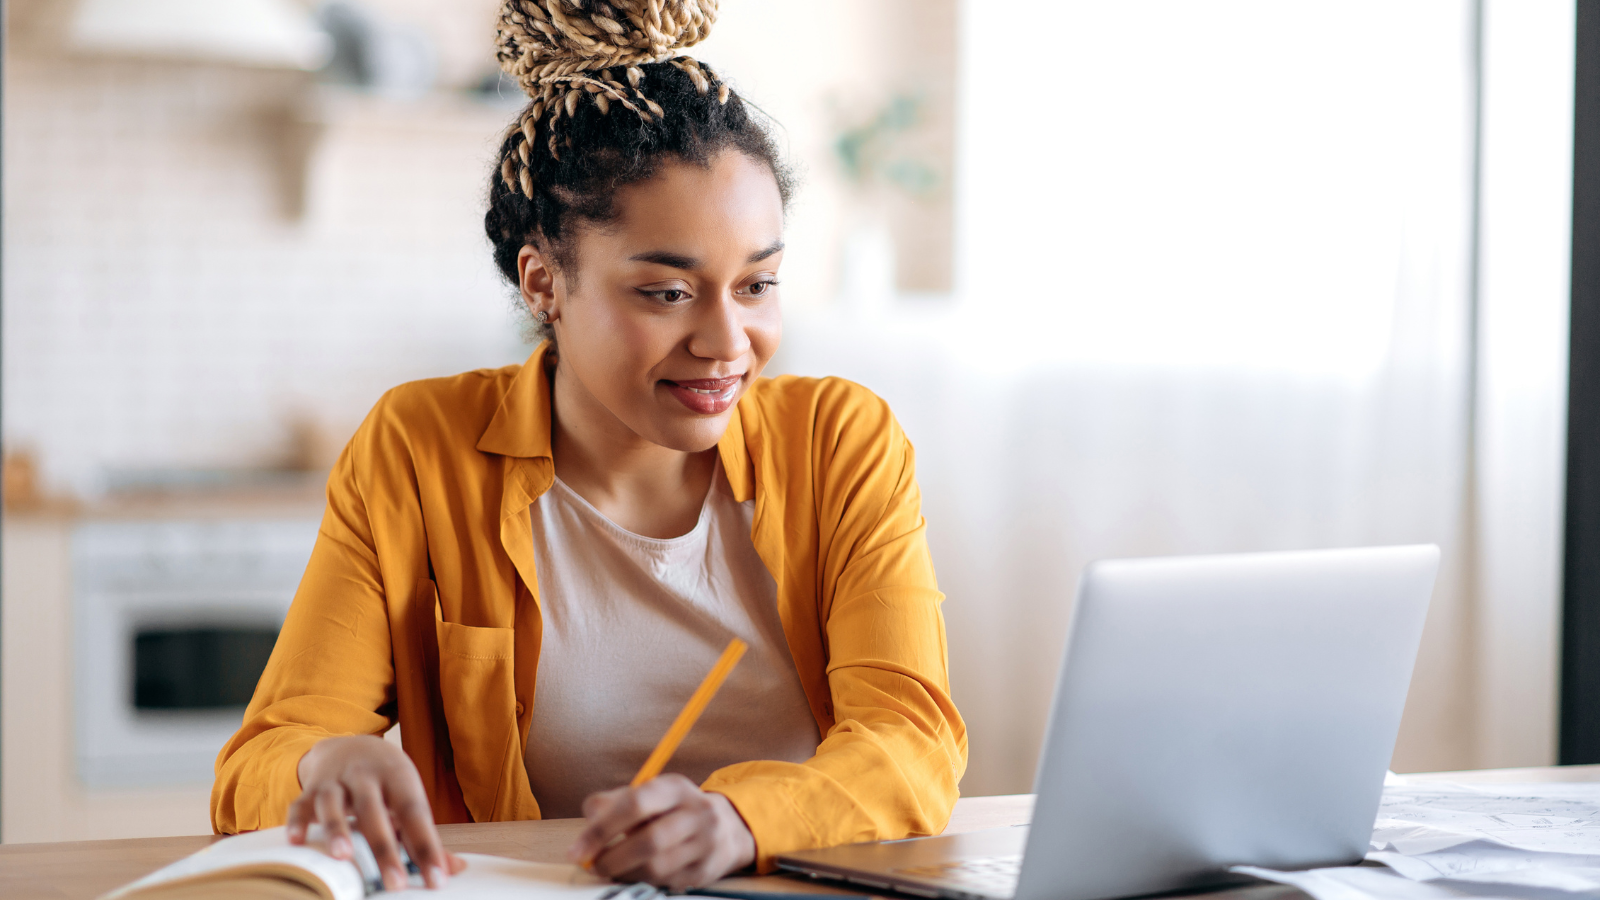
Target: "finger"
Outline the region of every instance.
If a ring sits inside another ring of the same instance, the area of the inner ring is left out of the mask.
[[[453,876],[465,870],[468,866],[467,860],[449,851],[446,851],[447,866],[449,874]]]
[[[683,864],[668,878],[663,883],[671,893],[680,893],[707,886],[722,876],[714,873],[715,863],[712,850],[707,840],[708,845]]]
[[[286,824],[287,838],[290,844],[299,845],[304,843],[307,829],[316,817],[312,793],[304,792],[290,804]]]
[[[582,805],[582,812],[589,822],[574,841],[568,852],[569,859],[574,862],[587,863],[597,855],[611,837],[595,824],[609,816],[611,809],[626,797],[629,788],[619,788],[588,795]]]
[[[691,837],[696,829],[692,816],[680,807],[670,811],[632,831],[604,849],[596,860],[597,871],[619,874],[630,873],[644,868],[656,857]]]
[[[353,845],[349,836],[344,787],[336,784],[327,784],[317,788],[314,799],[317,821],[322,824],[328,837],[330,855],[338,859],[351,859],[353,854]]]
[[[368,842],[382,877],[386,891],[396,891],[405,889],[408,878],[405,868],[401,861],[395,834],[379,787],[375,781],[357,783],[352,789],[353,803],[357,826]]]
[[[665,887],[692,886],[700,872],[704,870],[707,859],[713,848],[713,842],[704,834],[694,833],[680,843],[660,850],[641,866],[633,870],[632,880],[638,880]]]
[[[428,887],[436,889],[445,887],[450,873],[450,865],[432,817],[432,812],[419,782],[401,789],[406,795],[399,798],[391,795],[389,804],[405,844],[413,860],[421,871]]]
[[[576,861],[591,860],[605,849],[612,841],[673,808],[688,797],[699,792],[692,782],[680,775],[660,776],[637,788],[621,788],[592,796],[585,801],[585,811],[590,820],[589,824],[579,836],[569,854]]]
[[[694,832],[679,846],[679,856],[663,861],[672,867],[663,881],[672,891],[679,892],[707,885],[719,878],[731,868],[725,864],[717,814],[709,806],[704,811],[704,818],[697,821]]]
[[[679,806],[628,834],[614,846],[607,848],[596,861],[596,869],[604,874],[639,876],[635,879],[661,884],[686,863],[684,845],[708,830],[712,823],[709,816],[698,815],[696,811]]]

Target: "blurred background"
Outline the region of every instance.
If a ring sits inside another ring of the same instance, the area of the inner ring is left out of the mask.
[[[1573,4],[1539,0],[1357,0],[1332,6],[1260,0],[1101,2],[1082,0],[723,0],[714,36],[694,51],[770,115],[804,183],[790,217],[784,280],[787,333],[776,371],[851,377],[889,399],[916,446],[930,540],[945,592],[953,688],[972,735],[965,795],[1029,791],[1078,572],[1099,557],[1438,542],[1445,559],[1393,766],[1404,771],[1554,763],[1571,192]],[[238,721],[315,536],[326,468],[381,391],[404,380],[519,362],[528,354],[513,295],[494,272],[480,223],[493,150],[521,99],[491,58],[496,0],[13,0],[5,4],[3,367],[5,497],[0,715],[0,840],[13,842],[205,832],[212,758]]]

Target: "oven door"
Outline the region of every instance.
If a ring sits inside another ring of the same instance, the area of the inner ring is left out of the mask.
[[[300,521],[90,522],[74,532],[74,642],[78,772],[85,787],[140,787],[211,783],[216,754],[241,724],[244,711],[267,660],[316,536],[317,523]]]

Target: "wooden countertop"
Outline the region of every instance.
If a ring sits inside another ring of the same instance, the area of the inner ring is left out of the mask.
[[[0,896],[10,900],[89,900],[209,845],[216,837],[205,836],[9,845],[0,846]],[[583,823],[578,818],[540,821],[446,825],[439,827],[445,845],[453,851],[483,853],[541,862],[563,862],[565,850]],[[945,834],[1025,823],[1031,819],[1033,795],[1010,795],[959,799]],[[1600,782],[1600,765],[1437,773],[1407,776],[1419,780],[1473,783]],[[822,894],[860,894],[859,890],[841,890],[800,878],[771,876],[764,878],[726,879],[721,886]],[[1306,896],[1297,890],[1278,885],[1263,884],[1207,894],[1208,900],[1287,900]]]
[[[307,476],[291,473],[279,478],[232,486],[117,492],[87,503],[63,498],[46,499],[32,504],[9,504],[3,509],[7,524],[25,524],[70,526],[88,521],[265,518],[320,518],[325,504],[325,475]]]

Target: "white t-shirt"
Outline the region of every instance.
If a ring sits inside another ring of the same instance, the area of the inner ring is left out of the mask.
[[[666,541],[637,535],[620,528],[559,479],[530,507],[543,627],[533,712],[525,760],[533,792],[546,818],[582,816],[581,803],[589,793],[627,785],[732,637],[744,639],[750,647],[665,768],[700,783],[715,769],[737,762],[762,759],[802,762],[814,755],[820,737],[784,637],[776,602],[776,585],[750,541],[754,502],[736,502],[719,463],[694,530]]]

